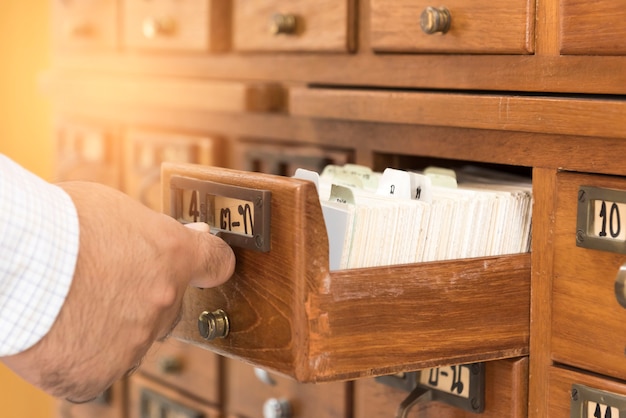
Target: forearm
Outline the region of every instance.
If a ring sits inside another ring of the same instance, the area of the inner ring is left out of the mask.
[[[65,300],[71,284],[79,247],[79,227],[77,213],[72,201],[65,191],[33,175],[4,156],[0,154],[0,357],[21,352],[37,343],[51,328]]]

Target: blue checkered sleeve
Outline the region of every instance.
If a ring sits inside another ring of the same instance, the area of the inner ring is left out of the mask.
[[[58,315],[69,291],[78,255],[79,235],[78,215],[70,197],[59,187],[44,181],[0,154],[0,356],[15,354],[25,350],[37,343],[49,331]]]

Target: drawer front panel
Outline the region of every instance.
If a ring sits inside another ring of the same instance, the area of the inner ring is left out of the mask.
[[[131,48],[137,48],[153,50],[172,50],[196,52],[218,52],[228,49],[230,42],[230,2],[226,0],[186,0],[182,1],[160,0],[151,1],[137,0],[124,1],[124,46]]]
[[[485,409],[479,416],[485,418],[527,418],[528,361],[527,357],[488,362],[485,365],[485,396],[484,401]],[[385,385],[373,379],[362,379],[355,382],[355,418],[389,417],[393,416],[401,402],[410,394],[403,390]],[[406,418],[466,418],[477,417],[475,413],[463,410],[438,402],[429,402],[414,406]]]
[[[151,349],[141,365],[140,372],[162,382],[214,405],[218,405],[220,401],[220,359],[216,354],[198,347],[174,339],[170,339],[163,343],[156,343]]]
[[[585,393],[572,392],[574,384],[620,396],[626,397],[626,383],[622,381],[618,381],[600,376],[582,373],[566,369],[555,367],[551,367],[549,373],[549,404],[547,408],[548,412],[547,416],[551,418],[562,418],[581,417],[585,415],[571,415],[571,406],[573,397],[578,399],[583,405],[573,406],[579,408],[582,406],[588,412],[591,405],[591,413],[588,413],[587,417],[616,417],[615,410],[611,411],[613,413],[607,413],[606,409],[611,405],[612,401],[607,398],[603,401],[598,402],[590,397],[585,398]],[[597,413],[596,407],[600,413]]]
[[[156,210],[161,210],[161,185],[160,181],[161,163],[165,161],[192,163],[210,165],[219,165],[221,156],[220,142],[218,138],[169,133],[155,132],[140,130],[130,130],[125,141],[125,171],[124,175],[125,191],[131,196],[136,198],[149,207]]]
[[[100,124],[67,122],[62,121],[57,124],[56,133],[56,150],[57,156],[56,181],[76,180],[99,182],[115,188],[120,188],[120,168],[121,164],[120,139],[118,130]]]
[[[626,55],[626,27],[623,23],[626,19],[626,0],[617,0],[606,2],[592,2],[581,0],[561,0],[560,53],[565,54],[598,55]]]
[[[109,0],[71,1],[63,0],[54,0],[52,4],[53,24],[53,38],[55,47],[61,49],[71,49],[110,50],[116,48],[118,43],[117,36],[118,27],[117,16],[117,0]]]
[[[443,3],[444,11],[439,3],[434,4],[425,0],[414,1],[408,0],[371,0],[371,37],[373,49],[377,51],[402,52],[478,53],[497,54],[528,54],[534,51],[534,0],[509,0],[494,2],[483,0],[477,1],[451,0]],[[430,33],[425,30],[436,30],[427,24],[423,30],[421,22],[442,22],[449,18],[449,28],[442,27],[443,32]],[[427,8],[435,6],[435,10]]]
[[[220,418],[219,410],[200,401],[184,396],[177,391],[145,378],[139,375],[134,375],[129,380],[129,399],[128,406],[129,410],[127,414],[129,418],[154,418],[158,417],[195,418]]]
[[[241,51],[311,51],[346,52],[353,49],[354,39],[354,18],[353,7],[354,0],[302,0],[298,1],[280,0],[234,0],[234,48]]]
[[[579,200],[579,186],[591,186],[626,191],[626,178],[568,173],[560,173],[557,177],[557,201],[555,223],[553,301],[552,346],[554,360],[595,372],[620,378],[626,378],[626,309],[619,305],[615,295],[615,279],[620,268],[626,261],[626,255],[592,249],[577,247],[577,207]]]
[[[291,416],[303,418],[347,418],[351,393],[351,383],[327,383],[315,385],[300,384],[290,379],[266,372],[261,369],[255,369],[249,365],[237,361],[227,360],[227,374],[228,378],[225,409],[228,414],[250,418],[254,418],[262,416]],[[283,403],[280,408],[291,410],[291,415],[264,415],[264,408],[269,408],[271,404]]]

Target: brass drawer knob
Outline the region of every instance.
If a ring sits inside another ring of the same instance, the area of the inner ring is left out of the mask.
[[[286,14],[276,13],[271,17],[269,29],[271,34],[275,35],[284,34],[288,35],[296,33],[296,19],[295,15],[291,14]]]
[[[212,340],[216,338],[224,338],[229,334],[230,326],[229,319],[225,311],[219,309],[212,312],[205,311],[200,314],[198,321],[198,327],[200,335],[207,340]]]
[[[167,18],[160,19],[149,17],[144,20],[142,26],[142,31],[145,38],[149,39],[153,39],[157,37],[164,36],[170,36],[174,34],[176,27],[174,20]]]
[[[180,358],[173,356],[166,356],[161,358],[160,358],[157,364],[158,369],[161,373],[171,375],[180,373],[183,369],[183,362]]]
[[[263,408],[263,418],[292,418],[291,406],[288,400],[282,399],[270,398],[264,403]]]
[[[451,15],[448,9],[444,7],[435,8],[428,6],[422,13],[420,19],[420,26],[424,33],[429,34],[434,34],[438,32],[444,34],[450,29],[451,21]]]

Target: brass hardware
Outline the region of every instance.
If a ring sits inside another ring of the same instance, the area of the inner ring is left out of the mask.
[[[173,356],[167,356],[159,359],[157,364],[160,372],[164,374],[176,374],[181,372],[183,368],[183,363],[181,359],[177,357]]]
[[[422,13],[420,17],[420,25],[422,30],[427,34],[434,34],[438,32],[444,34],[450,29],[451,21],[451,15],[448,9],[444,7],[435,8],[428,6]]]
[[[617,275],[614,286],[614,290],[616,298],[618,302],[622,307],[626,308],[626,263],[620,267]]]
[[[142,25],[142,31],[145,38],[149,39],[153,39],[159,36],[169,36],[175,33],[176,26],[174,20],[167,18],[159,19],[150,17],[145,19]]]
[[[291,406],[288,400],[282,399],[270,398],[264,403],[263,408],[263,418],[291,418],[292,416]]]
[[[211,312],[205,311],[200,314],[198,321],[198,328],[201,336],[207,340],[212,340],[216,338],[224,338],[229,334],[230,326],[229,319],[226,313],[221,309]]]
[[[296,19],[295,15],[291,14],[286,14],[276,13],[271,17],[269,30],[271,34],[275,35],[284,34],[288,35],[296,33]]]

